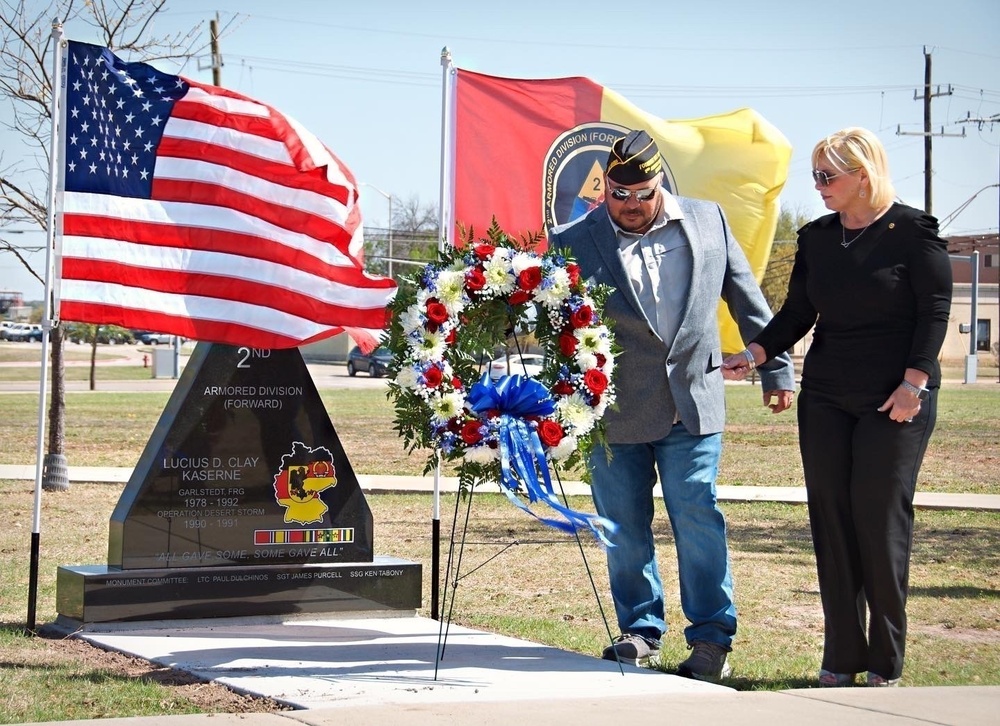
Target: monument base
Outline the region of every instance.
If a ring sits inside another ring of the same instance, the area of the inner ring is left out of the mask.
[[[421,605],[422,569],[420,564],[393,557],[376,557],[373,562],[358,563],[207,567],[113,570],[105,566],[59,566],[57,573],[57,612],[62,616],[85,623],[172,619],[181,619],[367,611],[417,610]]]

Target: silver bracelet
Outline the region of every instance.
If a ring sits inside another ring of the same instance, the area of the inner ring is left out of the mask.
[[[744,356],[747,360],[751,371],[755,369],[756,365],[753,353],[747,348],[743,352]]]

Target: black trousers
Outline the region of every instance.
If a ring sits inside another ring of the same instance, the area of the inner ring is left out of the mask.
[[[798,403],[799,438],[808,498],[808,505],[825,625],[825,640],[822,668],[835,673],[872,672],[889,679],[901,676],[905,649],[908,578],[913,532],[913,500],[920,466],[936,419],[937,390],[933,390],[912,423],[898,423],[877,410],[888,394],[850,393],[837,395],[802,389]],[[866,629],[866,605],[870,615]]]

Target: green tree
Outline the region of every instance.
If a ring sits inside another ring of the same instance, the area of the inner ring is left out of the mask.
[[[791,271],[797,246],[797,231],[812,218],[800,209],[790,209],[783,207],[780,212],[770,256],[761,284],[762,291],[772,311],[776,312],[784,302],[787,292],[788,281]]]

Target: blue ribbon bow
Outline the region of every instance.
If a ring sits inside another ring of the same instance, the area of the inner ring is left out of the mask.
[[[549,465],[535,427],[531,426],[525,419],[532,416],[543,417],[553,414],[555,405],[548,390],[535,379],[516,374],[512,376],[502,376],[495,384],[487,372],[469,391],[467,402],[471,409],[482,416],[491,410],[498,412],[499,426],[498,439],[501,467],[501,488],[510,501],[516,506],[545,524],[567,532],[575,532],[582,527],[588,528],[603,545],[612,546],[604,532],[614,532],[618,527],[608,520],[592,514],[578,512],[562,504],[555,495],[549,474]],[[516,494],[522,482],[530,502],[541,500],[564,517],[566,521],[537,516]]]

